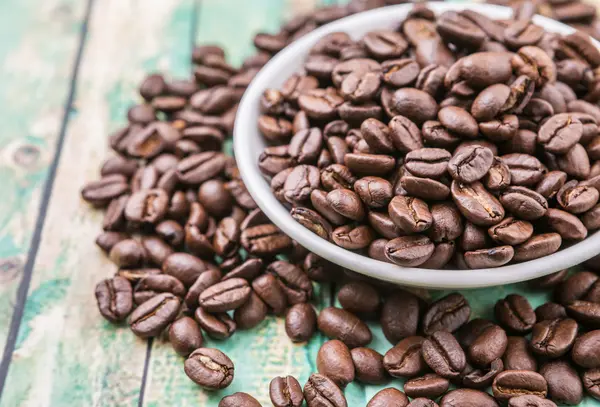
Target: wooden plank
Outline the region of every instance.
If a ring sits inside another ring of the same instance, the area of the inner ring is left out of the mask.
[[[2,77],[0,84],[0,121],[2,128],[0,135],[0,185],[3,191],[0,203],[0,349],[4,348],[9,330],[16,298],[40,206],[40,198],[54,154],[68,93],[72,67],[77,49],[80,30],[85,13],[85,2],[73,0],[25,0],[0,2],[0,70]]]
[[[76,96],[39,250],[24,315],[1,403],[5,407],[26,406],[137,406],[146,352],[146,342],[138,339],[125,327],[115,327],[103,320],[97,311],[93,297],[94,286],[101,279],[112,275],[115,269],[94,245],[94,238],[100,231],[102,213],[93,210],[78,198],[80,189],[83,184],[98,177],[98,170],[102,160],[107,156],[107,135],[125,122],[126,108],[137,100],[136,87],[147,71],[160,69],[182,75],[189,73],[189,61],[193,0],[164,1],[160,0],[101,0],[94,5],[78,81]],[[45,44],[51,43],[46,32]]]

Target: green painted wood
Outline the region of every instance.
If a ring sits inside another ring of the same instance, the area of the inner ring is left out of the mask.
[[[83,184],[98,177],[98,170],[102,160],[108,156],[107,135],[125,122],[126,107],[137,101],[136,86],[147,71],[162,70],[179,75],[189,74],[190,43],[194,0],[103,0],[95,2],[77,85],[75,101],[60,162],[18,339],[0,405],[7,407],[28,406],[136,406],[138,402],[147,347],[146,342],[136,338],[127,327],[115,327],[103,320],[98,313],[93,298],[94,285],[101,279],[112,275],[116,270],[94,244],[94,237],[101,229],[102,212],[92,209],[77,197]],[[38,66],[28,67],[33,72],[52,68],[52,64]],[[52,46],[50,30],[43,37],[45,46]],[[38,2],[38,9],[46,9],[46,2]]]
[[[16,293],[22,278],[22,274],[39,210],[41,192],[47,178],[49,166],[53,159],[68,91],[71,71],[77,48],[79,33],[85,10],[85,2],[73,0],[21,0],[23,1],[0,1],[0,70],[2,74],[0,81],[0,121],[2,128],[0,135],[0,185],[3,191],[0,201],[0,349],[4,348],[16,300]]]

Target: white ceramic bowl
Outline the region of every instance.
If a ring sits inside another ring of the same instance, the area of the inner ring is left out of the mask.
[[[395,28],[406,16],[413,5],[405,4],[377,9],[347,17],[322,27],[296,41],[277,54],[257,75],[245,93],[238,110],[234,132],[234,151],[242,177],[250,193],[258,205],[274,224],[307,249],[332,262],[365,275],[403,285],[433,288],[473,288],[500,285],[537,278],[578,264],[600,253],[600,233],[596,233],[583,241],[549,256],[523,263],[490,269],[466,270],[432,270],[403,267],[376,260],[349,251],[319,237],[295,221],[284,206],[273,196],[269,184],[263,177],[258,166],[258,158],[266,145],[257,128],[257,121],[259,114],[259,101],[264,90],[268,88],[279,88],[287,78],[300,69],[311,47],[326,34],[339,31],[346,32],[357,39],[373,29]],[[492,5],[465,3],[430,3],[429,7],[438,14],[448,10],[471,9],[496,19],[510,18],[511,12],[509,8]],[[544,17],[536,16],[533,21],[549,31],[565,34],[573,32],[572,28]]]

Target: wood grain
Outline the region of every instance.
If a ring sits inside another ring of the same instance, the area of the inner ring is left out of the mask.
[[[41,193],[47,178],[49,166],[54,156],[68,93],[72,67],[77,49],[80,30],[85,12],[85,1],[67,0],[50,0],[42,2],[35,0],[0,1],[0,69],[2,76],[0,82],[0,122],[2,126],[0,133],[0,183],[3,192],[0,201],[0,347],[4,348],[16,300],[16,296],[39,211]]]
[[[94,245],[94,236],[100,231],[101,213],[93,210],[79,199],[79,190],[84,183],[97,178],[101,161],[108,156],[106,136],[124,122],[127,107],[136,101],[136,86],[147,71],[162,70],[178,75],[188,74],[193,0],[164,1],[160,0],[103,0],[97,2],[92,12],[88,38],[78,81],[76,98],[56,179],[19,335],[1,402],[1,406],[137,406],[146,352],[146,342],[138,339],[125,327],[115,327],[104,321],[98,314],[93,296],[94,286],[100,280],[113,274],[115,269]]]

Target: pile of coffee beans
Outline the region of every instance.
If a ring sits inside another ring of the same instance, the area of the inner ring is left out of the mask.
[[[394,30],[380,29],[355,40],[342,31],[326,35],[312,47],[301,72],[290,77],[280,88],[264,91],[258,126],[268,145],[259,158],[260,169],[270,181],[274,196],[290,208],[291,216],[314,233],[346,249],[403,266],[441,269],[452,262],[454,267],[475,269],[493,267],[544,257],[586,238],[589,232],[600,229],[600,131],[600,52],[582,32],[564,36],[550,33],[526,19],[496,21],[473,11],[446,12],[438,16],[421,4]]]
[[[496,304],[496,322],[471,318],[470,306],[464,297],[456,292],[429,304],[413,294],[349,272],[305,250],[274,226],[256,206],[240,178],[234,159],[222,152],[231,133],[238,101],[258,69],[286,44],[322,24],[382,3],[378,1],[353,1],[347,6],[326,7],[288,22],[278,34],[258,34],[253,41],[259,51],[238,69],[228,64],[222,49],[212,45],[197,46],[193,53],[194,77],[187,80],[169,80],[159,73],[146,76],[139,89],[143,102],[128,110],[128,125],[109,137],[114,154],[101,166],[99,179],[82,188],[83,199],[106,212],[96,243],[119,269],[113,277],[97,283],[95,294],[101,316],[114,323],[126,321],[134,334],[144,339],[166,334],[174,350],[185,359],[182,367],[191,380],[208,390],[226,388],[234,379],[235,364],[221,350],[204,347],[204,335],[224,341],[238,330],[253,329],[270,314],[285,318],[285,331],[293,342],[308,342],[318,329],[330,339],[317,354],[317,371],[303,386],[292,376],[273,378],[268,392],[275,407],[348,406],[342,389],[351,382],[382,385],[395,378],[405,378],[404,391],[389,387],[376,394],[367,406],[438,406],[482,406],[495,406],[508,400],[510,406],[555,406],[551,400],[576,404],[585,391],[600,400],[600,362],[597,351],[600,339],[600,281],[597,274],[586,271],[570,275],[565,271],[534,281],[534,287],[555,291],[555,300],[533,310],[525,298],[511,294]],[[274,116],[262,122],[279,139],[278,131],[294,131],[286,117],[303,117],[295,102],[279,104],[275,90]],[[341,307],[327,307],[318,314],[310,303],[314,285],[322,282],[338,282],[337,298]],[[373,335],[365,321],[379,320],[383,331],[393,347],[384,355],[368,347]],[[250,394],[236,393],[221,399],[220,407],[261,406]],[[286,98],[300,98],[302,88],[316,88],[323,79],[300,76]],[[330,143],[343,145],[342,133],[351,131],[350,125],[338,122],[330,126]],[[369,194],[369,179],[356,182],[355,191],[361,200]],[[298,138],[294,157],[308,157],[311,153]],[[325,177],[332,186],[345,181],[334,169]],[[595,272],[600,272],[600,256],[585,265]],[[372,44],[388,49],[388,39],[377,36]],[[278,147],[282,162],[287,162],[288,147]],[[346,55],[362,55],[361,47],[351,46]],[[419,6],[413,14],[427,17],[431,13]],[[328,57],[317,53],[315,71]],[[452,225],[439,227],[439,236],[448,235]],[[400,80],[393,65],[389,70],[393,82]],[[381,79],[366,72],[366,84]],[[312,210],[298,207],[296,217],[304,210],[308,220]],[[360,92],[352,91],[353,103],[361,100]],[[481,390],[491,386],[493,397]],[[308,130],[306,140],[318,137]],[[383,198],[371,195],[372,204]],[[325,209],[328,196],[320,196]]]
[[[491,0],[487,2],[505,6],[509,6],[513,8],[516,14],[522,18],[530,18],[534,15],[539,14],[554,19],[569,25],[595,38],[600,40],[600,20],[597,15],[598,8],[594,4],[594,2],[587,2],[579,0],[539,0],[535,1],[525,0]]]

